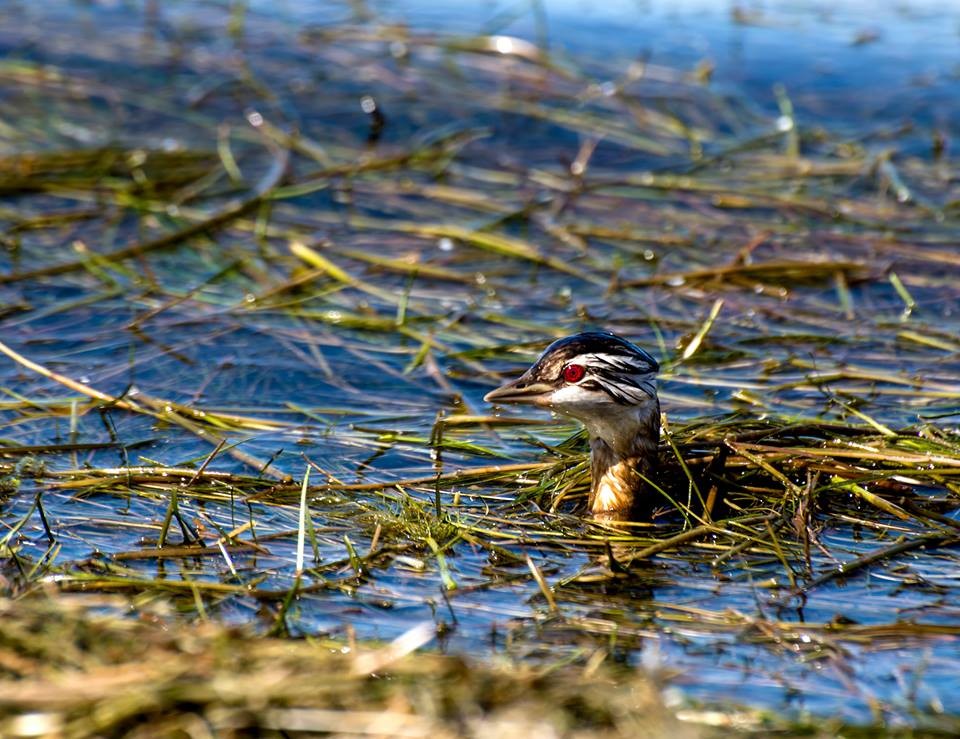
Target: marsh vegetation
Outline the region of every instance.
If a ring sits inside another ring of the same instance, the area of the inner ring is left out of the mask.
[[[713,58],[684,45],[688,26],[658,12],[631,11],[664,39],[648,59],[635,30],[557,21],[538,4],[459,24],[420,9],[329,4],[306,11],[198,1],[164,4],[7,3],[0,11],[0,438],[1,710],[6,729],[79,735],[212,726],[217,731],[392,731],[370,717],[388,707],[410,736],[483,732],[481,717],[508,722],[543,708],[554,731],[652,737],[680,716],[693,736],[714,724],[756,731],[848,726],[949,734],[959,729],[960,478],[960,185],[952,143],[960,98],[946,23],[933,14],[890,15],[877,39],[846,14],[724,12],[720,25],[742,48]],[[492,413],[482,395],[524,368],[552,338],[599,326],[629,337],[659,358],[664,421],[658,489],[649,520],[612,527],[580,516],[589,485],[588,450],[576,426],[541,413]],[[929,39],[913,69],[904,66],[897,29]],[[839,56],[823,78],[791,63],[833,51]],[[49,692],[68,678],[91,686],[54,701]],[[780,57],[765,45],[801,39]]]

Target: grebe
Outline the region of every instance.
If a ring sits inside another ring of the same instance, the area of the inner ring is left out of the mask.
[[[517,379],[486,394],[486,402],[530,404],[548,408],[576,419],[584,425],[590,438],[592,483],[588,503],[591,512],[598,517],[629,518],[638,494],[643,492],[656,468],[660,430],[660,412],[656,381],[659,365],[651,355],[627,340],[608,332],[584,332],[555,341],[526,372]]]

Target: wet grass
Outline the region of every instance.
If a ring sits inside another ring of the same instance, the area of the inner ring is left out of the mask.
[[[685,69],[551,53],[504,33],[463,38],[368,18],[306,29],[201,5],[196,17],[147,17],[139,34],[127,16],[109,16],[124,31],[75,56],[69,23],[38,38],[13,8],[0,36],[8,57],[0,67],[0,207],[3,316],[0,472],[6,680],[19,686],[2,705],[10,727],[31,718],[66,734],[144,732],[144,719],[177,731],[198,720],[223,731],[380,731],[371,713],[385,711],[411,734],[475,732],[479,715],[524,734],[528,700],[561,732],[657,736],[678,711],[692,724],[801,732],[833,712],[862,727],[956,730],[957,611],[960,373],[957,180],[933,130],[850,131],[804,120],[783,86],[772,109],[710,81],[704,67]],[[661,358],[665,435],[649,519],[612,528],[579,516],[589,482],[583,435],[546,419],[496,415],[479,400],[485,390],[523,368],[550,339],[594,325],[625,333]],[[669,712],[638,665],[660,664],[672,696]],[[90,686],[50,703],[50,679]],[[456,656],[406,655],[433,640]],[[105,668],[139,678],[121,691]],[[52,624],[46,637],[27,638],[38,622]],[[269,698],[253,688],[275,675]],[[158,608],[167,632],[150,625]],[[141,658],[122,645],[146,644]],[[742,688],[722,685],[744,672]]]

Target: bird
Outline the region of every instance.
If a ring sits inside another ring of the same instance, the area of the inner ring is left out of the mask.
[[[656,380],[660,365],[648,352],[614,333],[603,331],[588,331],[562,338],[549,345],[535,363],[518,378],[487,393],[483,400],[495,404],[527,404],[552,410],[580,421],[589,435],[591,454],[591,484],[588,506],[594,517],[623,520],[631,517],[637,500],[645,492],[656,469],[660,431],[660,409]]]

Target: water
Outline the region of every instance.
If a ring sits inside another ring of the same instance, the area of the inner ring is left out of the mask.
[[[110,268],[90,258],[82,269],[3,284],[3,342],[35,362],[115,396],[144,397],[277,422],[276,429],[232,428],[219,433],[248,458],[219,454],[210,469],[247,475],[312,475],[348,483],[388,481],[545,458],[539,443],[558,444],[574,430],[570,424],[452,428],[445,437],[486,451],[446,448],[437,465],[429,443],[436,416],[484,413],[489,367],[515,372],[552,334],[594,325],[614,326],[667,360],[699,329],[717,295],[726,302],[696,361],[666,368],[663,404],[674,421],[732,414],[856,421],[852,408],[880,425],[920,428],[925,419],[957,432],[956,187],[950,149],[958,113],[957,12],[931,3],[878,11],[866,21],[860,3],[779,9],[688,4],[546,5],[545,22],[525,6],[372,5],[365,17],[352,6],[251,3],[241,37],[224,32],[229,18],[217,4],[183,2],[153,8],[63,3],[7,7],[0,32],[0,120],[16,121],[0,138],[3,154],[112,146],[215,152],[228,141],[247,181],[263,176],[272,153],[245,121],[253,107],[282,130],[301,130],[313,147],[294,158],[289,181],[375,156],[400,156],[427,141],[460,141],[431,165],[402,163],[378,177],[348,177],[250,211],[243,224]],[[529,554],[552,584],[592,567],[604,548],[569,508],[547,519],[530,506],[512,507],[513,487],[472,481],[443,486],[441,503],[470,533],[445,551],[453,592],[429,547],[399,531],[400,512],[416,502],[430,519],[432,486],[329,493],[312,504],[317,555],[329,584],[299,597],[287,619],[294,633],[390,639],[427,620],[443,626],[439,649],[548,661],[604,648],[633,663],[670,669],[685,699],[868,722],[876,704],[893,723],[960,708],[955,559],[951,550],[916,551],[813,590],[805,603],[789,596],[787,574],[777,557],[750,553],[713,570],[709,545],[662,554],[624,585],[567,585],[555,593],[562,619],[552,618],[523,560]],[[58,478],[25,476],[0,509],[5,527],[28,517],[17,538],[24,560],[44,558],[50,544],[34,503],[38,494],[59,546],[48,577],[62,581],[115,564],[130,578],[255,584],[260,596],[209,596],[206,611],[226,620],[272,626],[278,593],[293,584],[298,514],[295,490],[266,503],[229,481],[182,498],[183,513],[210,541],[254,519],[261,551],[164,560],[136,556],[154,545],[169,502],[169,485],[120,476],[120,484],[75,493]],[[210,213],[243,190],[221,175],[202,190],[130,193],[67,178],[3,198],[6,275],[105,252],[177,224],[168,205]],[[52,472],[136,465],[198,466],[215,446],[168,419],[86,405],[78,394],[4,359],[3,439],[15,445],[103,444],[39,458]],[[810,160],[837,165],[864,160],[860,173],[791,181],[781,161],[760,157],[739,169],[705,168],[706,192],[644,189],[657,175],[695,175],[688,132],[664,133],[679,120],[700,129],[707,158],[770,138],[785,114],[775,84],[785,86]],[[820,573],[921,529],[862,508],[878,530],[849,519],[845,499],[823,501],[812,571]],[[690,271],[734,265],[745,245],[766,232],[755,258],[786,262],[799,254],[859,262],[858,273],[846,283],[834,273],[697,285]],[[547,42],[568,75],[543,83],[539,69],[422,40],[434,33],[503,33]],[[396,223],[472,227],[535,244],[568,268],[537,266],[429,229],[418,234]],[[294,238],[322,250],[363,284],[316,276],[309,290],[284,284],[305,274],[287,247]],[[632,125],[606,126],[620,100],[606,94],[639,59],[660,70],[624,104]],[[916,207],[897,212],[875,170],[888,148]],[[415,259],[463,279],[435,280],[368,266],[356,253],[376,258]],[[566,174],[585,141],[595,142],[589,190],[567,190]],[[368,552],[378,523],[391,549],[355,579],[347,551]],[[374,144],[359,100],[375,96],[388,123]],[[625,281],[678,272],[688,276],[654,286],[609,290],[612,271]],[[955,518],[954,489],[943,479],[919,489]],[[83,214],[53,227],[18,227],[23,218],[51,212]],[[741,190],[797,198],[724,207]],[[684,79],[704,59],[715,67],[709,88]],[[410,28],[385,41],[365,37],[398,20]],[[627,239],[588,233],[596,225],[647,234]],[[890,273],[902,276],[916,308],[908,312]],[[858,626],[835,638],[822,624],[852,622]],[[482,545],[493,542],[520,557],[512,562]],[[907,638],[903,621],[930,627]],[[18,65],[34,71],[27,84],[17,83]],[[948,142],[934,168],[936,136]],[[561,533],[583,544],[556,546]],[[499,351],[518,342],[527,354]],[[192,614],[193,596],[176,602]]]

